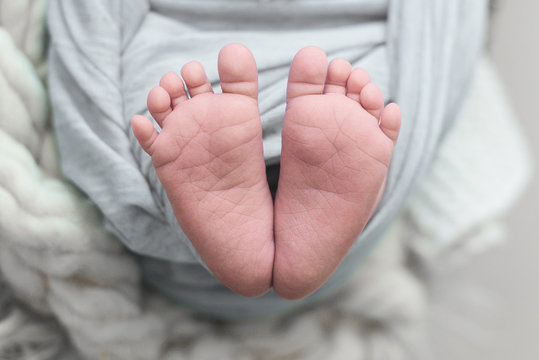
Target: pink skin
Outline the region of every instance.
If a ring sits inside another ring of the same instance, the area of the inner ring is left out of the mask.
[[[400,111],[397,105],[391,104],[384,109],[383,96],[377,86],[371,83],[368,74],[362,69],[352,70],[350,64],[342,59],[334,59],[328,67],[325,53],[319,48],[309,47],[301,50],[291,64],[287,94],[287,105],[282,134],[282,151],[280,176],[274,210],[275,259],[273,278],[275,292],[286,299],[297,299],[309,295],[323,284],[339,265],[373,213],[380,199],[387,175],[388,168],[400,127]]]
[[[157,134],[148,118],[138,115],[133,117],[132,124],[135,135],[143,148],[151,157],[158,176],[172,205],[178,222],[211,271],[230,289],[244,296],[253,297],[262,295],[271,287],[274,251],[273,228],[273,205],[266,177],[262,146],[262,132],[257,100],[258,94],[258,76],[255,61],[248,49],[238,44],[231,44],[221,50],[218,63],[223,94],[214,94],[201,64],[196,62],[187,63],[180,71],[190,96],[189,100],[179,76],[173,73],[164,74],[159,86],[151,90],[148,96],[148,108],[162,130]]]
[[[212,272],[229,288],[241,295],[252,297],[263,295],[272,285],[279,296],[289,299],[299,299],[312,293],[324,283],[340,263],[374,211],[382,193],[390,160],[400,127],[400,109],[393,103],[384,108],[382,94],[376,86],[370,83],[368,74],[362,69],[351,70],[350,64],[342,59],[336,59],[328,66],[324,51],[313,47],[305,48],[297,54],[291,66],[289,78],[287,108],[284,122],[280,180],[276,200],[273,206],[265,175],[261,130],[257,100],[257,68],[251,53],[242,45],[232,44],[223,48],[219,56],[219,71],[223,94],[214,94],[200,64],[192,61],[183,67],[181,73],[190,97],[185,92],[182,79],[174,73],[165,73],[158,87],[151,90],[148,96],[148,109],[162,129],[159,134],[145,116],[135,115],[132,120],[133,130],[141,146],[151,156],[158,175],[166,191],[180,225]]]

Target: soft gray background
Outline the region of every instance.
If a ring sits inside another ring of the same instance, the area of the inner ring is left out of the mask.
[[[509,232],[505,243],[464,265],[458,271],[447,274],[448,281],[476,285],[484,290],[486,295],[483,305],[479,304],[475,311],[459,307],[457,301],[445,305],[452,308],[453,315],[462,317],[457,325],[458,330],[438,336],[436,343],[437,359],[480,360],[484,359],[495,360],[539,360],[539,183],[537,175],[539,151],[539,0],[499,0],[494,3],[494,16],[491,28],[490,53],[499,71],[507,91],[533,152],[534,176],[526,192],[507,217]],[[447,324],[440,324],[443,329],[451,327]]]

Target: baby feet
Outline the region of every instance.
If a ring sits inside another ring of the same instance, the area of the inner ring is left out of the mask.
[[[333,60],[328,68],[326,57],[322,50],[312,47],[301,50],[294,59],[290,69],[286,112],[282,134],[281,170],[276,199],[273,205],[266,178],[257,96],[257,68],[251,53],[242,45],[232,44],[222,49],[219,58],[219,72],[223,94],[214,94],[201,65],[195,62],[186,64],[181,72],[188,94],[181,79],[173,73],[166,74],[148,96],[148,108],[162,129],[158,134],[148,118],[138,115],[132,118],[134,132],[143,149],[149,154],[174,210],[178,222],[210,269],[230,289],[244,296],[262,296],[272,285],[277,294],[288,299],[303,298],[318,289],[336,269],[371,216],[380,199],[400,125],[400,112],[397,105],[391,104],[384,109],[381,91],[369,81],[368,73],[360,69],[352,71],[349,63],[342,59]]]
[[[223,48],[219,54],[218,67],[223,94],[214,94],[201,64],[196,62],[187,63],[180,72],[187,88],[187,94],[180,76],[170,72],[163,76],[158,87],[151,90],[148,96],[148,108],[162,130],[158,133],[148,118],[138,115],[133,117],[132,124],[135,135],[143,149],[152,157],[154,167],[171,203],[179,224],[211,271],[230,289],[244,296],[260,296],[271,287],[274,252],[273,227],[273,205],[266,177],[262,145],[262,132],[257,100],[258,94],[258,76],[255,61],[248,49],[238,44],[232,44]]]
[[[400,110],[396,104],[390,104],[385,108],[382,94],[378,87],[370,82],[368,74],[362,69],[351,70],[351,65],[343,59],[333,60],[328,67],[325,53],[318,48],[309,47],[301,50],[291,64],[287,94],[287,105],[282,134],[281,167],[274,212],[276,246],[273,281],[275,291],[284,298],[295,299],[309,295],[325,282],[341,262],[373,213],[381,197],[394,147],[400,129]]]

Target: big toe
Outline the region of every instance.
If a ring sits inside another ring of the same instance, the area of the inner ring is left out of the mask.
[[[240,44],[234,43],[226,46],[220,51],[218,59],[218,69],[223,93],[230,93],[244,95],[257,99],[258,97],[258,74],[255,60],[248,48]]]
[[[290,67],[287,91],[287,98],[291,99],[299,96],[308,95],[322,94],[324,89],[326,78],[328,65],[326,55],[323,50],[317,47],[312,46],[304,48],[298,52],[294,58]]]

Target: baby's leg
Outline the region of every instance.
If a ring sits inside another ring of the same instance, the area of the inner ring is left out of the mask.
[[[132,123],[134,132],[140,144],[151,157],[158,176],[172,205],[178,222],[209,268],[230,289],[244,296],[260,296],[270,288],[274,256],[273,225],[273,205],[267,182],[262,147],[262,134],[258,108],[257,69],[253,56],[244,46],[233,44],[222,49],[218,61],[222,94],[214,94],[201,65],[195,62],[186,64],[180,71],[189,93],[185,92],[182,80],[174,72],[164,75],[159,86],[150,92],[148,98],[148,108],[162,129],[159,134],[155,131],[150,120],[142,116],[133,116]]]
[[[287,106],[282,135],[282,150],[280,175],[275,204],[275,258],[273,284],[276,292],[283,297],[293,299],[304,297],[316,290],[327,280],[345,256],[371,216],[380,199],[400,126],[400,112],[397,105],[392,104],[383,109],[383,98],[379,89],[370,82],[368,74],[360,68],[352,71],[349,63],[342,59],[334,60],[328,67],[326,57],[321,49],[310,47],[302,50],[297,54],[291,66],[287,94]]]

